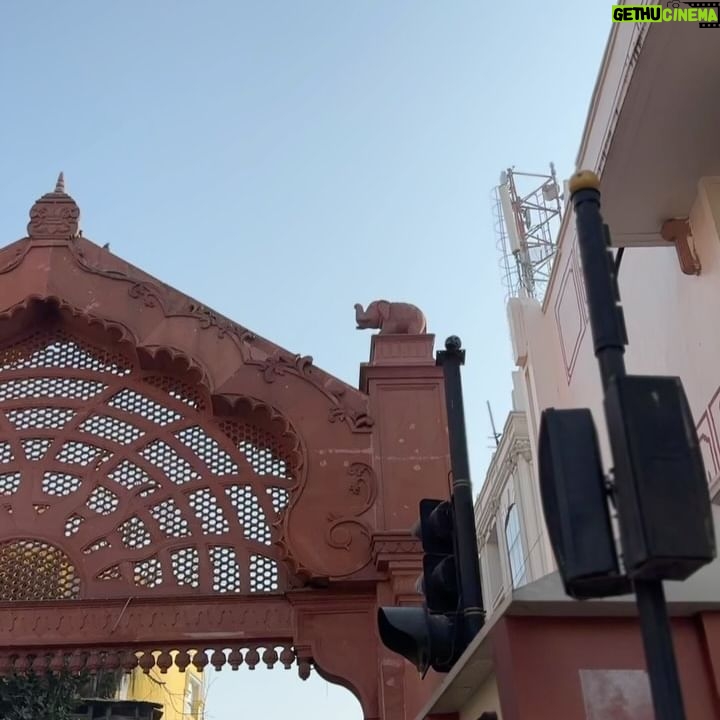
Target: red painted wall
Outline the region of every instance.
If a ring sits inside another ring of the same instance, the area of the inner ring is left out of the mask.
[[[497,674],[504,720],[613,720],[654,720],[649,703],[646,679],[638,673],[621,672],[645,670],[645,662],[639,626],[633,618],[565,618],[509,616],[500,620],[493,633]],[[720,715],[720,704],[707,646],[706,624],[699,618],[679,618],[673,621],[674,638],[688,720],[716,720]],[[586,673],[584,689],[580,670],[605,672]],[[716,637],[710,640],[714,647],[720,639]],[[617,689],[624,684],[626,693]],[[614,687],[612,677],[620,683]]]

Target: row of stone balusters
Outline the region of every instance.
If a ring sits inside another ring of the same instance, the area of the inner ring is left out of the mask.
[[[293,664],[297,664],[299,676],[304,680],[310,676],[311,660],[306,658],[299,658],[291,645],[268,645],[251,645],[222,649],[181,649],[175,648],[154,651],[131,649],[98,650],[90,649],[60,650],[50,653],[44,653],[33,650],[22,652],[15,651],[0,653],[0,676],[34,674],[41,675],[49,672],[55,674],[67,671],[74,674],[85,672],[92,674],[104,671],[115,671],[119,669],[129,673],[139,666],[147,674],[154,668],[165,674],[174,664],[182,673],[191,665],[201,673],[209,664],[218,671],[227,666],[236,671],[243,663],[252,671],[261,663],[271,670],[278,662],[286,669],[290,669]]]

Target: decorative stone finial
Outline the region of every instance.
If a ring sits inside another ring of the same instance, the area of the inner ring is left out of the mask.
[[[65,193],[64,173],[60,172],[54,191],[46,194],[36,201],[30,211],[30,221],[27,227],[28,235],[32,239],[55,240],[69,240],[79,236],[79,225],[80,211],[74,199]]]

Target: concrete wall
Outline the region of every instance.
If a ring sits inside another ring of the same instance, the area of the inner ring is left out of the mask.
[[[477,720],[485,712],[493,712],[497,713],[498,720],[504,719],[501,713],[499,693],[496,678],[493,673],[480,685],[474,695],[465,705],[459,715],[459,720]]]
[[[525,568],[524,579],[519,585],[531,582],[552,571],[554,563],[546,537],[546,530],[541,508],[532,451],[531,431],[528,425],[531,415],[526,413],[527,401],[523,374],[517,371],[514,375],[513,410],[507,418],[499,447],[494,455],[482,489],[476,501],[475,507],[482,580],[484,605],[489,616],[500,606],[513,588],[506,533],[506,522],[510,508],[514,505],[518,510],[520,522],[520,539]]]

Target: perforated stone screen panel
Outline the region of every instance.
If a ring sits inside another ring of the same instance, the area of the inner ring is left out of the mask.
[[[0,601],[22,601],[71,599],[79,596],[80,580],[71,561],[61,550],[41,541],[30,539],[8,541],[0,544]]]
[[[0,544],[0,576],[6,599],[55,599],[63,597],[106,597],[165,592],[252,593],[279,592],[286,588],[286,574],[276,547],[275,523],[290,502],[295,470],[286,449],[287,439],[278,438],[251,417],[217,420],[208,412],[202,392],[183,381],[141,371],[129,355],[96,347],[59,329],[36,332],[0,352],[0,420],[5,438],[0,443],[0,515],[13,522],[0,523],[0,543],[4,526],[17,536],[20,531],[29,539]],[[57,538],[57,547],[33,539],[33,529],[44,538]],[[41,573],[36,590],[31,589],[33,573]],[[13,562],[21,570],[13,575]]]

